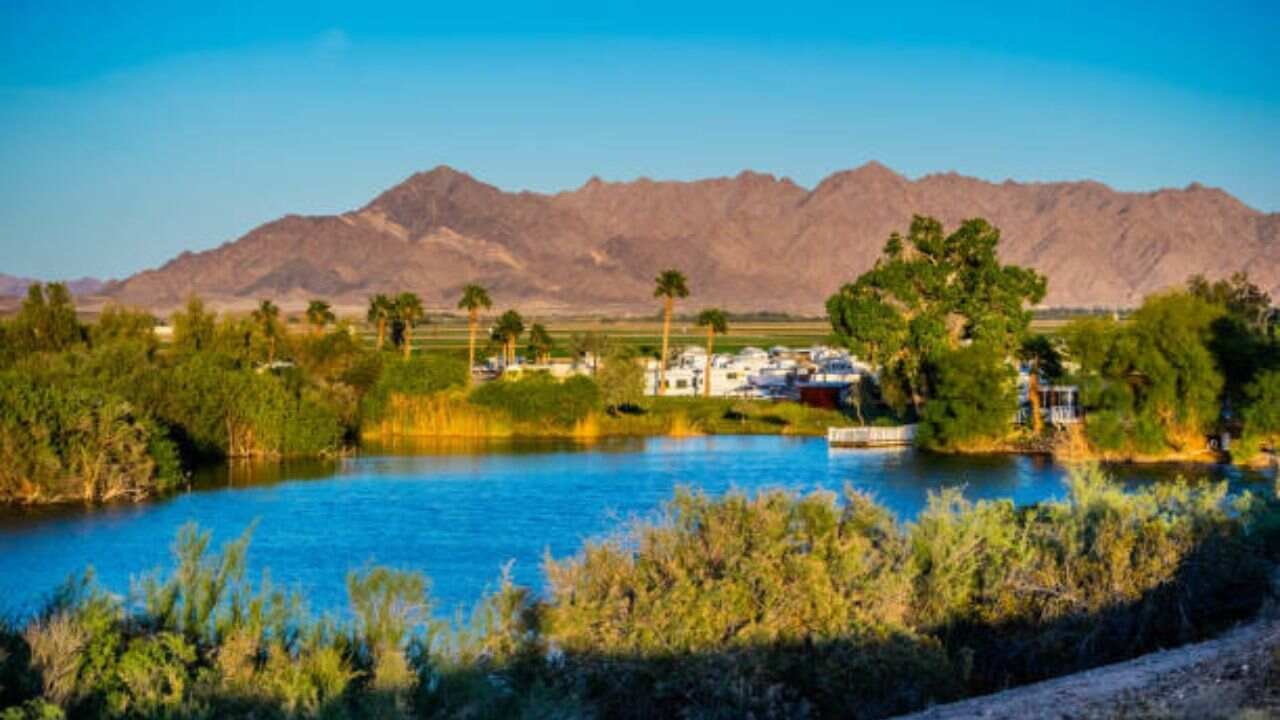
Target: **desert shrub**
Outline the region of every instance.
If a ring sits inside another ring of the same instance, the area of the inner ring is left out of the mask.
[[[501,380],[484,384],[470,393],[470,402],[480,406],[503,411],[519,422],[545,422],[563,426],[570,426],[582,420],[601,406],[600,387],[588,377],[576,376],[560,381],[544,373],[534,373],[516,380]]]

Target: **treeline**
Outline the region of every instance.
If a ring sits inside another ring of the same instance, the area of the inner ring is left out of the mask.
[[[1070,672],[1195,639],[1249,616],[1264,602],[1279,538],[1280,502],[1271,494],[1228,497],[1225,485],[1191,487],[1182,483],[1127,492],[1093,468],[1074,474],[1067,499],[1020,509],[1007,500],[968,503],[954,490],[934,495],[915,522],[904,526],[886,508],[853,491],[798,496],[780,491],[713,498],[681,490],[656,522],[634,525],[613,539],[587,543],[575,557],[546,563],[550,587],[545,599],[504,579],[465,622],[435,620],[425,576],[378,567],[348,576],[349,611],[343,620],[305,614],[304,599],[269,584],[254,585],[245,573],[248,534],[214,554],[209,536],[189,526],[179,534],[173,571],[137,582],[127,602],[97,589],[90,576],[67,584],[35,618],[0,629],[0,703],[6,720],[24,718],[746,717],[881,717]]]
[[[1031,332],[1031,307],[1045,297],[1046,280],[1030,269],[1000,263],[997,253],[1000,232],[981,219],[969,220],[948,234],[934,218],[916,217],[906,236],[892,235],[875,266],[827,300],[828,314],[837,338],[854,353],[878,367],[880,399],[901,418],[920,422],[920,443],[938,450],[970,450],[1053,447],[1074,441],[1068,434],[1049,435],[1042,419],[1038,388],[1045,382],[1079,386],[1087,453],[1104,458],[1188,457],[1205,452],[1209,437],[1228,433],[1236,438],[1231,457],[1243,462],[1280,440],[1280,316],[1268,296],[1241,274],[1215,282],[1196,276],[1182,289],[1153,295],[1123,321],[1105,317],[1079,317],[1049,337]],[[1029,370],[1030,421],[1026,429],[1015,428],[1012,420],[1019,409],[1016,379],[1019,363]]]
[[[177,487],[195,465],[227,458],[309,456],[343,453],[357,444],[362,434],[425,434],[458,435],[600,433],[599,418],[610,418],[607,432],[652,434],[691,424],[692,418],[667,406],[652,414],[643,407],[644,371],[637,351],[596,332],[573,338],[574,351],[593,356],[589,375],[558,381],[543,373],[521,373],[518,378],[475,385],[467,361],[452,354],[413,352],[411,330],[424,320],[419,301],[410,293],[372,297],[368,316],[379,332],[371,347],[323,301],[312,301],[305,313],[306,332],[289,332],[278,306],[264,299],[251,313],[218,315],[194,297],[168,320],[173,335],[163,344],[156,333],[157,320],[146,313],[109,305],[92,324],[81,323],[64,285],[32,286],[17,315],[0,323],[0,504],[139,499]],[[530,353],[544,359],[551,351],[550,335],[539,323],[526,328],[519,313],[509,309],[495,320],[488,345],[511,363],[522,335],[528,334]],[[734,431],[778,431],[792,421],[781,416],[748,423],[748,415],[719,402],[692,409],[704,428],[716,422]],[[468,311],[473,340],[468,359],[475,359],[481,312],[493,306],[483,288],[468,286],[458,307]]]
[[[94,501],[125,497],[138,498],[176,486],[194,463],[227,457],[313,455],[341,452],[357,427],[360,395],[378,379],[384,358],[364,350],[344,327],[324,332],[328,319],[309,335],[285,333],[277,307],[266,301],[248,317],[215,315],[196,298],[172,317],[173,341],[162,348],[154,332],[156,321],[149,314],[108,306],[92,326],[79,323],[66,287],[33,285],[16,317],[0,324],[0,468],[0,502],[49,502],[73,499]]]

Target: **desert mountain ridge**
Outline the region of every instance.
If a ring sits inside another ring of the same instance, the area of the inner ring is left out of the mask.
[[[1136,305],[1144,294],[1181,284],[1194,272],[1217,278],[1244,269],[1262,288],[1280,296],[1280,214],[1255,211],[1222,190],[1198,185],[1147,192],[1118,192],[1098,182],[990,182],[952,173],[930,174],[913,181],[875,162],[828,176],[811,189],[772,175],[746,171],[735,176],[693,181],[589,181],[575,189],[556,193],[506,192],[446,166],[414,174],[358,209],[337,215],[281,217],[213,250],[180,255],[162,266],[107,285],[101,293],[111,300],[160,310],[175,307],[194,293],[219,306],[244,306],[269,297],[288,309],[320,296],[342,307],[360,307],[373,292],[416,291],[430,309],[452,308],[463,285],[473,281],[488,287],[498,305],[546,313],[651,312],[653,278],[662,268],[678,267],[690,278],[691,306],[819,314],[827,296],[871,266],[892,231],[905,231],[914,213],[937,216],[949,229],[967,217],[984,217],[1002,230],[1001,255],[1006,261],[1032,266],[1050,278],[1045,307],[1119,307]]]

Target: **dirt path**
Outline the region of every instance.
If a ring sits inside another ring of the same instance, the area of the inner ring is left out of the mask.
[[[910,720],[941,720],[1023,718],[1101,719],[1106,718],[1179,718],[1249,720],[1280,717],[1280,619],[1272,618],[1238,628],[1212,640],[1143,656],[1133,660],[961,702],[944,705],[904,717]]]

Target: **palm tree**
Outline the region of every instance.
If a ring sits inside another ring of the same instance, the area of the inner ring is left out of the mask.
[[[529,348],[537,363],[541,364],[548,359],[550,353],[554,346],[554,342],[546,327],[539,323],[534,323],[529,330]]]
[[[306,311],[306,317],[315,334],[321,333],[328,324],[334,322],[336,318],[328,302],[321,300],[311,300]]]
[[[416,323],[425,317],[425,312],[419,297],[411,292],[403,292],[398,294],[393,302],[394,316],[403,326],[403,333],[402,337],[404,358],[410,358],[412,351],[412,332]]]
[[[252,314],[253,321],[257,324],[268,344],[268,363],[273,363],[275,359],[277,341],[280,333],[279,316],[279,308],[271,300],[263,299],[256,310]]]
[[[697,321],[699,326],[705,327],[707,331],[706,361],[703,392],[705,397],[710,397],[711,389],[712,360],[714,348],[714,339],[716,334],[725,334],[728,330],[728,321],[726,313],[717,308],[709,308],[703,310],[699,315]]]
[[[458,308],[468,311],[469,331],[469,363],[468,382],[471,382],[471,369],[475,367],[475,353],[476,339],[480,311],[490,309],[492,305],[492,301],[484,287],[474,284],[468,284],[463,289],[462,296],[458,304]]]
[[[686,298],[689,294],[685,276],[676,269],[668,269],[659,274],[655,280],[655,286],[654,297],[661,297],[663,301],[663,328],[661,352],[659,363],[659,378],[657,388],[657,395],[664,395],[665,376],[669,341],[670,324],[676,300]]]
[[[377,294],[371,298],[367,315],[368,322],[375,324],[377,329],[377,349],[381,350],[384,346],[387,327],[394,310],[393,304],[390,298],[384,294]]]
[[[508,310],[499,318],[496,328],[497,335],[501,338],[503,346],[503,362],[505,366],[515,362],[515,348],[518,337],[523,333],[525,329],[522,316],[516,310]]]

